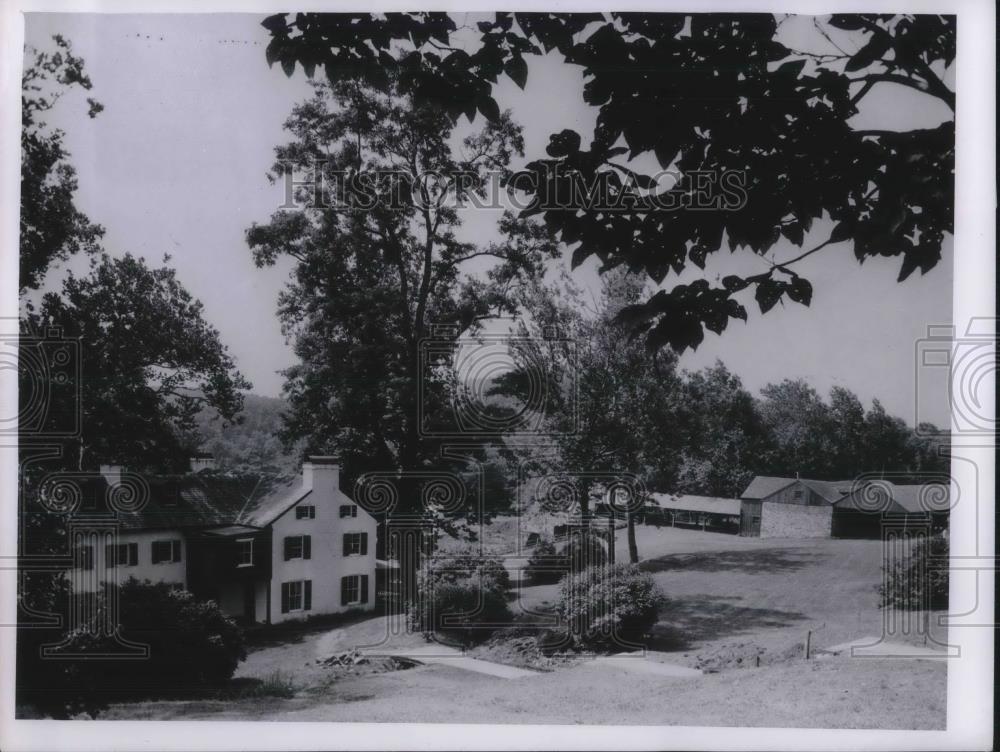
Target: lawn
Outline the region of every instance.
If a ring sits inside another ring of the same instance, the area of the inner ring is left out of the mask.
[[[669,597],[648,646],[653,659],[696,666],[709,672],[695,679],[665,678],[578,662],[524,679],[502,680],[436,664],[382,673],[333,673],[315,662],[333,653],[386,640],[395,646],[420,644],[419,635],[390,635],[384,617],[360,618],[334,630],[317,630],[254,650],[237,675],[264,679],[279,670],[293,677],[297,691],[293,698],[249,698],[241,700],[143,703],[113,708],[106,718],[181,718],[373,721],[671,724],[875,728],[943,728],[945,721],[946,666],[943,661],[838,657],[806,661],[802,651],[809,630],[814,649],[883,632],[876,588],[880,578],[881,548],[879,541],[752,539],[696,531],[639,527],[640,566],[651,574]],[[519,587],[514,606],[522,621],[550,619],[558,585]],[[921,642],[919,634],[892,638]],[[518,559],[509,559],[506,564],[517,574]]]

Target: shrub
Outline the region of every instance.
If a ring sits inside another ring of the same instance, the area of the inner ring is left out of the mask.
[[[607,553],[600,533],[596,531],[589,531],[589,535],[579,531],[572,534],[569,541],[560,549],[560,556],[565,557],[572,572],[580,572],[595,567],[603,566],[607,560]]]
[[[117,637],[104,634],[93,625],[110,622],[108,593],[98,594],[92,622],[66,634],[57,654],[64,654],[67,660],[55,660],[61,675],[59,705],[69,709],[81,698],[86,698],[86,710],[93,715],[109,701],[137,699],[156,695],[187,694],[220,684],[232,677],[237,666],[246,656],[243,632],[213,601],[197,601],[191,593],[163,583],[140,582],[132,578],[118,588]],[[128,645],[148,645],[148,658],[72,659],[73,654],[92,655],[101,652],[134,652]],[[60,707],[50,702],[45,709],[58,717]]]
[[[664,601],[664,596],[650,575],[643,573],[633,564],[620,564],[609,567],[595,567],[570,575],[563,579],[559,595],[558,611],[569,626],[574,642],[581,647],[610,647],[620,640],[636,642],[649,632],[657,620],[658,612]]]
[[[913,546],[908,556],[901,561],[894,562],[878,589],[880,597],[880,607],[890,607],[909,610],[918,609],[946,609],[948,605],[949,577],[948,565],[949,546],[947,538],[939,535],[921,541]]]
[[[410,629],[427,633],[441,633],[467,643],[476,642],[486,638],[499,626],[509,623],[513,617],[507,604],[506,589],[500,586],[500,576],[488,574],[481,576],[463,577],[450,573],[444,577],[433,574],[421,575],[418,584],[421,601],[411,604],[408,616]]]
[[[429,560],[430,577],[437,582],[457,582],[467,579],[477,580],[481,578],[485,587],[506,593],[511,587],[510,574],[504,565],[501,557],[485,555],[473,550],[466,550],[444,555],[436,555]]]
[[[534,547],[528,562],[524,570],[524,576],[530,584],[551,584],[559,581],[566,572],[567,560],[565,556],[558,556],[554,542],[546,538],[540,538]]]

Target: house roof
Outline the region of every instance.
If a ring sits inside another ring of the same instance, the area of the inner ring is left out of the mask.
[[[149,490],[149,501],[136,511],[118,511],[117,518],[124,529],[204,528],[238,525],[260,527],[267,525],[311,491],[302,488],[301,480],[257,475],[201,472],[196,474],[146,477]]]
[[[662,508],[696,512],[731,515],[735,516],[740,514],[740,499],[734,499],[693,495],[678,495],[659,493],[651,493],[651,498]]]
[[[764,499],[797,482],[807,487],[829,503],[834,504],[852,490],[853,481],[826,481],[797,478],[763,476],[757,475],[740,497],[744,499]]]

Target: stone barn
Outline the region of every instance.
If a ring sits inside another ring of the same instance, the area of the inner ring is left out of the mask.
[[[806,538],[852,537],[879,538],[884,522],[891,520],[894,526],[921,526],[939,529],[946,526],[949,503],[949,488],[941,484],[902,485],[880,480],[857,483],[853,481],[822,481],[797,478],[756,476],[740,497],[740,535],[751,537],[781,537]]]

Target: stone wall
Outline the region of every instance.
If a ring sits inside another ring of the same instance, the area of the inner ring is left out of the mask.
[[[832,506],[805,506],[798,504],[786,504],[766,501],[762,506],[761,523],[761,537],[818,538],[831,538]]]

